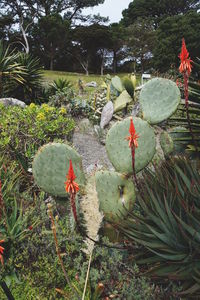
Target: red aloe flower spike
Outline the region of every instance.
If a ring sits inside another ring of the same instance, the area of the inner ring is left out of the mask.
[[[66,192],[70,194],[70,198],[71,206],[75,221],[77,222],[77,215],[75,202],[75,198],[76,194],[79,190],[79,188],[78,184],[74,181],[76,177],[74,173],[72,162],[70,159],[70,164],[67,176],[66,175],[67,181],[65,182],[65,186]]]
[[[129,130],[130,136],[127,137],[127,139],[129,142],[129,147],[132,148],[134,148],[132,147],[136,148],[138,147],[138,143],[137,139],[139,138],[139,135],[136,134],[136,131],[133,123],[133,119],[131,117]]]
[[[0,247],[0,259],[2,266],[4,263],[3,255],[2,255],[5,249],[1,246]],[[4,240],[0,240],[0,244],[4,243]]]
[[[67,193],[72,193],[76,194],[76,193],[79,189],[79,187],[77,183],[75,182],[74,181],[76,177],[74,173],[72,162],[70,159],[70,164],[67,176],[66,175],[67,181],[65,183],[66,186],[65,187]]]
[[[182,47],[181,52],[179,56],[179,57],[181,61],[181,63],[179,69],[180,73],[187,73],[188,76],[190,76],[192,68],[191,61],[192,63],[192,61],[189,56],[189,52],[187,50],[184,38],[182,40]]]

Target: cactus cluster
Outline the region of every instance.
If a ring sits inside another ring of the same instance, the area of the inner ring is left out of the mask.
[[[133,181],[130,177],[133,173],[132,166],[132,157],[128,142],[126,138],[129,133],[130,118],[127,118],[122,121],[115,123],[107,133],[106,142],[106,150],[109,158],[116,171],[98,171],[95,175],[95,179],[96,189],[99,201],[100,210],[103,211],[105,219],[111,221],[118,221],[120,216],[121,211],[125,217],[133,207],[135,199],[135,189]],[[142,107],[144,116],[144,120],[137,118],[133,118],[135,129],[139,136],[138,141],[138,146],[135,150],[135,171],[136,173],[144,169],[152,160],[156,152],[156,138],[154,130],[150,124],[156,124],[168,118],[174,111],[180,101],[180,93],[175,84],[169,80],[156,78],[145,84],[140,95],[140,100]],[[69,165],[69,161],[71,158],[77,179],[76,180],[79,185],[84,185],[85,181],[85,176],[82,169],[81,157],[75,150],[66,144],[52,143],[44,146],[39,150],[33,161],[33,175],[38,186],[51,195],[62,197],[66,197],[64,185],[65,178]],[[166,157],[173,151],[173,143],[172,139],[168,133],[164,132],[160,135],[160,144]],[[120,91],[124,87],[120,84],[119,78],[115,77],[112,81],[112,85],[121,92],[121,96],[126,94],[126,98],[132,99],[126,90]],[[134,81],[134,77],[130,80]]]

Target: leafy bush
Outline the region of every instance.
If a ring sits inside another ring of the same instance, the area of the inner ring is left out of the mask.
[[[129,218],[117,226],[129,240],[130,242],[135,243],[133,254],[137,263],[146,266],[145,273],[153,277],[167,278],[175,281],[179,280],[183,282],[183,287],[180,295],[200,296],[200,266],[199,262],[200,252],[200,237],[199,233],[200,207],[200,171],[197,161],[189,161],[183,158],[163,164],[160,170],[156,168],[155,173],[151,171],[145,172],[144,181],[141,185],[141,192],[138,199],[141,215],[136,215],[134,212],[130,214]]]
[[[29,164],[32,160],[33,156],[39,147],[44,144],[58,139],[66,140],[70,140],[75,124],[73,120],[67,117],[66,110],[62,108],[60,109],[43,104],[41,107],[34,104],[32,104],[23,109],[19,107],[5,107],[1,104],[1,116],[0,139],[0,145],[1,153],[5,153],[12,160],[14,159],[20,161],[25,169],[27,169]]]

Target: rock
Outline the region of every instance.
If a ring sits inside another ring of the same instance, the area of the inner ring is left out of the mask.
[[[0,105],[1,103],[4,104],[6,106],[19,106],[23,108],[27,106],[26,105],[24,102],[14,98],[1,98],[0,101]]]
[[[91,82],[85,84],[86,87],[92,87],[96,88],[97,87],[97,83],[95,81],[91,81]]]
[[[114,107],[112,101],[109,101],[104,107],[101,114],[101,119],[100,126],[102,129],[109,123],[112,118],[114,111]]]

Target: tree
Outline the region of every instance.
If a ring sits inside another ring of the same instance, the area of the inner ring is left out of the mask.
[[[54,65],[54,61],[56,57],[65,47],[67,45],[67,41],[69,37],[69,32],[70,24],[68,20],[64,20],[60,15],[56,14],[48,16],[41,17],[38,22],[35,26],[32,33],[34,41],[34,51],[37,55],[43,59],[47,57],[49,62],[50,70],[53,70]]]
[[[122,22],[127,26],[134,23],[138,18],[149,18],[154,21],[154,25],[156,29],[157,28],[160,21],[169,16],[173,16],[187,13],[187,12],[192,10],[197,11],[200,7],[200,1],[198,0],[161,0],[163,1],[157,0],[133,0],[129,5],[128,9],[126,9],[121,13],[123,14],[123,18]]]
[[[101,63],[100,70],[101,68],[101,74],[103,74],[103,70],[105,59],[106,50],[108,49],[111,42],[111,35],[108,26],[95,24],[88,26],[78,26],[74,29],[73,34],[73,47],[71,53],[79,62],[85,71],[87,76],[89,73],[89,67],[92,57],[99,56]]]
[[[111,41],[110,48],[113,53],[113,73],[116,73],[117,71],[117,65],[119,56],[122,49],[125,43],[125,37],[126,33],[125,29],[122,25],[122,24],[117,23],[113,23],[110,25]]]
[[[104,2],[104,0],[1,0],[0,5],[0,17],[4,14],[12,17],[15,24],[18,24],[23,38],[23,42],[19,41],[23,46],[26,53],[29,53],[29,49],[28,34],[29,27],[36,21],[40,19],[41,17],[59,14],[65,12],[65,18],[72,20],[76,15],[80,13],[83,8],[95,6]]]
[[[143,73],[147,62],[152,58],[152,52],[154,48],[155,42],[155,31],[153,26],[153,22],[147,19],[138,19],[136,22],[128,27],[127,32],[128,39],[127,40],[127,44],[129,48],[129,55],[133,57],[134,61],[139,64],[140,64],[141,68],[141,72]]]
[[[153,61],[155,68],[161,71],[167,71],[173,64],[176,68],[179,64],[179,60],[178,55],[180,53],[181,45],[182,38],[184,37],[186,41],[188,50],[193,61],[197,57],[199,57],[200,41],[200,14],[195,12],[191,12],[184,15],[169,17],[162,21],[157,32],[157,40],[155,49],[153,51],[154,56]]]

